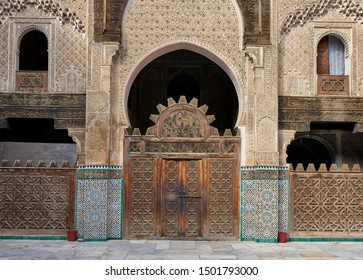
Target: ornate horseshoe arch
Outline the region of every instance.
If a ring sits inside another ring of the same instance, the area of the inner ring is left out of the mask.
[[[239,231],[239,217],[238,213],[239,197],[239,185],[240,137],[233,136],[228,130],[221,136],[216,128],[210,125],[214,120],[214,116],[205,114],[209,108],[205,105],[198,107],[198,100],[194,99],[188,103],[183,95],[177,103],[170,97],[167,106],[160,104],[157,107],[159,114],[150,117],[156,125],[148,128],[146,135],[141,135],[140,130],[135,128],[132,134],[125,136],[124,146],[125,152],[125,221],[124,238],[149,238],[194,239],[214,238],[219,239],[237,239]]]

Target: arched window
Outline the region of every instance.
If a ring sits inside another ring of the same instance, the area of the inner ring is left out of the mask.
[[[44,33],[37,30],[32,30],[24,35],[21,40],[17,64],[16,79],[16,85],[15,90],[25,92],[48,92],[48,41],[47,37]]]
[[[19,70],[32,71],[48,71],[48,44],[46,35],[39,31],[34,30],[25,34],[22,39],[20,44],[19,63]]]
[[[321,39],[318,45],[317,68],[317,74],[334,75],[345,75],[345,48],[343,43],[340,39],[336,37],[331,35],[327,35]]]
[[[349,95],[349,76],[346,74],[350,72],[346,68],[345,46],[341,40],[337,37],[333,35],[327,35],[322,38],[319,42],[317,50],[317,95],[339,95],[337,96],[345,95]]]

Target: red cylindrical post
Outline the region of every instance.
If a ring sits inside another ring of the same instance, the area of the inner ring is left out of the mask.
[[[286,243],[287,239],[287,233],[285,232],[278,232],[278,242],[281,243]]]
[[[75,230],[67,230],[67,237],[68,241],[76,241],[77,239],[77,231]]]

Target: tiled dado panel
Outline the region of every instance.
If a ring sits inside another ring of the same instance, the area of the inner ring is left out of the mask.
[[[76,223],[78,232],[78,236],[87,240],[102,240],[114,238],[122,238],[123,181],[123,170],[119,167],[82,167],[77,170],[77,216]]]
[[[288,169],[283,167],[243,167],[241,173],[241,240],[253,240],[263,242],[277,242],[278,232],[287,232],[288,226]]]

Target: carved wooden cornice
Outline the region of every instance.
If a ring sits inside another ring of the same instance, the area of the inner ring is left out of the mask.
[[[362,98],[356,97],[341,97],[335,96],[330,97],[326,96],[322,97],[299,97],[279,96],[279,129],[301,131],[310,131],[310,122],[315,121],[327,121],[352,122],[363,123],[363,102]]]

